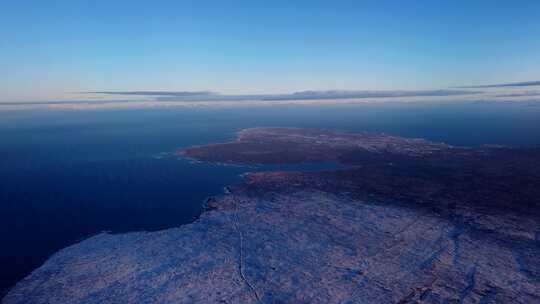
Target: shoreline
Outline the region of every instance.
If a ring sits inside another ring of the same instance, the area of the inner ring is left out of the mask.
[[[536,188],[512,188],[513,201],[506,201],[508,188],[499,186],[504,177],[503,185],[540,182],[535,165],[540,166],[540,150],[488,148],[462,149],[441,144],[368,133],[344,133],[310,129],[264,128],[241,130],[242,140],[192,148],[191,153],[205,161],[227,159],[271,163],[275,161],[327,158],[340,160],[350,166],[343,170],[305,172],[293,171],[249,172],[237,186],[225,186],[223,194],[207,197],[201,215],[191,223],[159,231],[121,234],[101,234],[61,250],[9,292],[3,303],[17,303],[47,300],[99,303],[105,301],[127,301],[134,296],[139,301],[189,301],[246,303],[310,301],[316,303],[340,303],[347,299],[377,302],[395,302],[425,299],[450,301],[461,298],[466,303],[491,300],[506,301],[517,297],[526,302],[540,297],[540,278],[537,272],[540,266],[537,221],[540,217],[527,206],[519,206],[522,197],[536,197]],[[516,172],[507,172],[505,163],[519,164],[522,159],[530,160],[527,167],[513,167]],[[471,164],[480,173],[469,172]],[[468,188],[469,183],[482,189]]]

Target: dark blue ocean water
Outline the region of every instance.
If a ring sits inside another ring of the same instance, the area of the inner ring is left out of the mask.
[[[223,141],[234,138],[234,132],[242,128],[260,126],[286,126],[328,128],[353,131],[366,130],[447,142],[456,145],[500,144],[517,145],[540,145],[540,107],[533,104],[498,104],[462,103],[446,104],[401,104],[318,106],[284,106],[218,109],[175,109],[83,111],[0,112],[0,271],[0,290],[5,290],[41,264],[52,253],[83,238],[105,230],[117,233],[138,230],[158,230],[191,222],[200,212],[202,203],[207,196],[221,193],[223,186],[240,182],[239,174],[254,168],[211,165],[168,157],[158,158],[161,153],[192,145]],[[319,169],[333,164],[270,167],[265,169]]]

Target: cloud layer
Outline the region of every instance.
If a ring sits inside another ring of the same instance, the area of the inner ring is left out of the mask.
[[[221,107],[267,106],[284,105],[336,105],[370,103],[399,102],[460,102],[475,103],[520,102],[533,105],[540,104],[540,90],[528,88],[540,85],[540,81],[529,81],[525,82],[463,87],[450,89],[428,90],[349,90],[301,91],[285,94],[244,94],[234,95],[222,94],[210,91],[172,91],[154,90],[118,91],[97,91],[79,92],[70,100],[31,102],[22,102],[0,103],[0,112],[4,111],[46,109],[74,109],[78,110],[101,109],[129,109],[136,108]]]
[[[92,94],[115,95],[138,96],[171,96],[181,97],[204,96],[211,96],[215,94],[215,93],[208,91],[95,91],[93,92],[81,92],[81,94]]]
[[[529,81],[525,82],[519,82],[511,83],[495,84],[485,85],[467,86],[457,87],[460,88],[495,88],[516,87],[521,87],[536,86],[540,86],[540,81]]]
[[[378,91],[368,90],[359,91],[347,90],[311,91],[303,91],[286,94],[230,95],[224,95],[207,91],[190,92],[186,91],[177,92],[173,91],[107,91],[83,92],[87,94],[114,95],[154,97],[156,101],[220,101],[243,100],[277,101],[286,100],[308,100],[331,99],[348,99],[371,98],[385,98],[400,97],[449,96],[477,94],[482,92],[467,90],[414,90],[413,91],[399,90]]]

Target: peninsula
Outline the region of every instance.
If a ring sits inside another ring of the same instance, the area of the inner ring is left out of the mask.
[[[239,131],[236,141],[187,148],[177,153],[202,161],[236,164],[262,164],[307,163],[333,161],[344,165],[343,169],[314,172],[254,172],[246,174],[244,183],[229,186],[227,193],[209,199],[201,216],[191,224],[156,232],[136,232],[116,235],[102,233],[57,252],[45,264],[15,286],[4,299],[4,303],[354,303],[540,303],[540,148],[490,146],[456,147],[447,144],[374,133],[353,133],[312,129],[280,128],[253,128]]]

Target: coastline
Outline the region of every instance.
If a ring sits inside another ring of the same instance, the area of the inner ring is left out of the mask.
[[[336,303],[349,299],[377,302],[399,302],[457,300],[467,303],[482,301],[508,301],[517,297],[523,301],[539,299],[539,245],[537,241],[536,214],[524,214],[518,207],[484,198],[489,205],[485,206],[468,192],[461,192],[461,185],[446,189],[448,181],[461,178],[463,166],[489,164],[511,157],[538,157],[538,153],[520,155],[515,151],[507,155],[502,148],[479,153],[466,149],[450,157],[457,150],[427,142],[396,139],[395,146],[388,148],[383,135],[354,135],[343,143],[343,133],[296,129],[253,129],[257,144],[245,144],[239,141],[224,145],[197,146],[191,153],[202,152],[206,161],[221,157],[253,158],[253,162],[283,160],[280,142],[293,150],[292,159],[316,158],[325,155],[353,164],[362,162],[364,166],[342,171],[308,172],[255,172],[246,175],[243,183],[227,189],[224,194],[207,199],[201,216],[192,223],[156,232],[137,232],[117,235],[101,234],[60,251],[11,290],[3,303],[41,302],[96,303],[109,301],[196,302],[263,303],[277,301],[289,303],[301,301]],[[488,179],[482,171],[483,185],[497,196],[506,195],[498,186],[499,173]],[[296,148],[312,145],[311,136],[328,136],[324,148],[319,144],[300,156],[293,153]],[[360,140],[369,153],[350,153],[349,147],[357,148],[356,140]],[[269,146],[275,147],[272,155],[242,152],[260,149],[266,150]],[[524,188],[512,194],[528,197],[533,189]],[[421,153],[415,148],[429,150],[436,147],[436,153]],[[432,157],[447,159],[446,163],[433,163]],[[412,173],[410,166],[419,166],[420,173]],[[231,153],[216,153],[221,146]],[[521,168],[527,172],[535,168]]]

